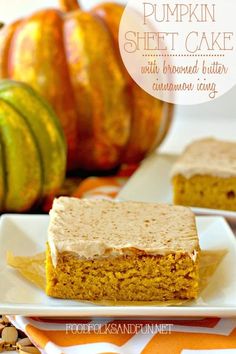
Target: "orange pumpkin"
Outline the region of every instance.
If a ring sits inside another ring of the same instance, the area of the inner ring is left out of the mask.
[[[62,11],[49,9],[38,12],[27,18],[3,27],[0,32],[0,78],[9,78],[28,83],[51,103],[60,119],[63,127],[68,145],[68,169],[106,170],[116,167],[123,162],[138,162],[151,150],[162,141],[168,129],[171,120],[172,106],[153,98],[136,85],[129,76],[121,60],[118,47],[118,31],[120,19],[123,11],[123,6],[113,3],[101,4],[89,12],[85,12],[80,9],[77,0],[61,0]]]

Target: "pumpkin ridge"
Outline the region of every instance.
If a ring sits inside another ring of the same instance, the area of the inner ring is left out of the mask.
[[[0,76],[3,77],[8,77],[9,75],[9,60],[11,53],[11,45],[16,32],[20,25],[22,21],[23,20],[18,20],[13,23],[2,28],[0,34],[0,53],[1,51],[0,60]]]
[[[3,150],[5,165],[6,190],[5,197],[4,209],[11,211],[22,211],[27,209],[33,205],[39,197],[42,180],[40,165],[37,159],[39,156],[38,151],[33,138],[29,131],[24,119],[9,103],[0,98],[0,117],[2,121],[0,124],[0,132]],[[16,160],[19,146],[17,143],[21,143],[26,138],[27,134],[29,139],[24,141],[24,152],[25,156],[19,156]],[[26,161],[31,168],[32,168],[32,162],[36,163],[37,169],[36,174],[34,169],[31,169],[31,177],[23,168],[27,168]],[[27,189],[27,198],[22,200],[22,196],[23,196]],[[17,124],[21,123],[20,129],[16,129]],[[13,144],[10,142],[16,139]],[[10,153],[13,156],[6,156]],[[31,187],[27,182],[27,181],[31,183]],[[17,170],[17,164],[20,169]],[[30,160],[33,158],[37,158],[34,160]],[[34,181],[34,189],[33,187],[33,183]],[[27,154],[32,154],[28,156]],[[18,174],[15,173],[16,170]],[[31,179],[33,177],[33,181]]]
[[[66,47],[68,51],[68,61],[74,90],[79,113],[79,129],[80,127],[79,136],[82,132],[82,145],[80,140],[79,152],[81,168],[90,169],[101,169],[113,168],[119,165],[123,151],[129,136],[130,126],[130,111],[125,93],[125,82],[122,75],[112,43],[111,36],[103,22],[100,18],[89,12],[79,11],[65,15],[66,41]]]
[[[54,108],[56,113],[60,119],[63,127],[68,145],[68,167],[77,165],[77,144],[78,146],[77,131],[78,127],[76,110],[74,109],[75,105],[69,74],[66,66],[67,60],[64,50],[64,41],[62,27],[64,19],[64,14],[60,11],[56,9],[48,9],[36,12],[28,17],[23,21],[14,38],[11,47],[10,64],[9,62],[10,72],[10,77],[19,81],[27,82],[30,86],[44,97],[46,97],[50,103]]]
[[[10,107],[19,115],[20,115],[28,129],[32,139],[34,143],[36,148],[40,166],[41,176],[40,180],[41,180],[40,186],[40,190],[39,195],[42,196],[43,192],[43,186],[45,179],[44,173],[45,173],[44,169],[43,160],[41,152],[37,138],[34,133],[27,119],[24,114],[13,105],[13,104],[2,97],[0,95],[0,99],[3,101]],[[0,93],[2,92],[0,88]],[[37,199],[40,201],[40,198]]]

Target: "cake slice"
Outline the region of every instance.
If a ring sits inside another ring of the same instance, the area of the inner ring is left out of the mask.
[[[184,152],[177,161],[173,168],[172,173],[174,204],[226,210],[236,210],[236,143],[222,141],[214,139],[203,139],[194,142],[186,148]]]
[[[199,245],[194,216],[190,209],[184,207],[138,202],[121,202],[102,200],[83,200],[65,197],[61,197],[54,201],[53,207],[50,213],[50,222],[48,234],[48,245],[46,265],[47,295],[59,298],[87,300],[144,301],[161,301],[177,299],[189,299],[196,298],[198,294],[199,272]]]

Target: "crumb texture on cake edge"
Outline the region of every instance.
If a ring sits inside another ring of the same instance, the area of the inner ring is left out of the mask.
[[[198,296],[199,288],[199,257],[194,261],[187,255],[170,254],[165,256],[154,256],[148,255],[144,256],[122,256],[104,259],[90,260],[82,260],[69,253],[60,254],[56,269],[53,265],[49,248],[48,247],[46,266],[47,282],[46,293],[50,296],[59,298],[83,300],[94,301],[106,300],[123,301],[161,301],[187,299],[193,299]]]
[[[176,175],[173,179],[172,183],[173,185],[173,200],[174,204],[196,207],[215,209],[225,210],[236,211],[236,178],[225,178],[223,179],[219,177],[209,176],[205,176],[197,175],[192,177],[188,179],[180,175]]]

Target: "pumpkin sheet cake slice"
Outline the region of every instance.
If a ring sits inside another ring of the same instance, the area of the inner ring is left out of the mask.
[[[119,202],[103,200],[80,200],[75,198],[61,197],[54,201],[53,207],[50,213],[50,222],[48,234],[48,244],[46,266],[46,274],[47,282],[46,291],[49,296],[60,298],[96,301],[101,300],[126,301],[161,301],[177,299],[191,299],[197,297],[199,285],[199,255],[200,251],[194,216],[190,209],[184,207],[161,204],[134,202]]]
[[[236,142],[231,142],[223,141],[211,138],[207,138],[195,141],[188,146],[179,158],[173,167],[172,174],[172,178],[174,201],[175,204],[215,209],[219,209],[236,211]]]

